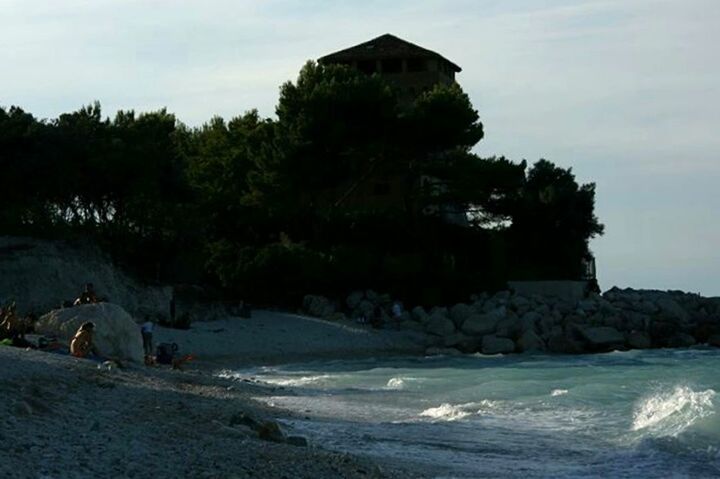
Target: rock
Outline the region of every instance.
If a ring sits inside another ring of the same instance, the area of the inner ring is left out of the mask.
[[[499,337],[514,339],[518,337],[522,333],[523,327],[522,323],[517,317],[513,315],[514,316],[502,319],[497,323],[496,328],[496,335]]]
[[[356,309],[364,298],[364,293],[361,291],[354,291],[348,295],[347,300],[346,298],[346,303],[349,309],[352,310]]]
[[[483,336],[481,348],[483,354],[505,354],[514,352],[515,348],[515,344],[512,340],[505,338],[499,338],[493,335],[486,335]]]
[[[494,300],[499,301],[507,301],[510,297],[512,292],[505,290],[504,291],[500,291],[496,293],[493,297]]]
[[[652,345],[650,337],[646,332],[642,331],[632,331],[626,335],[626,341],[629,347],[633,349],[649,349]]]
[[[560,331],[552,334],[548,340],[547,347],[548,351],[555,353],[572,354],[579,354],[584,352],[584,348],[582,344],[569,337]]]
[[[665,314],[668,318],[675,319],[682,321],[686,321],[688,317],[687,312],[673,299],[669,297],[662,297],[655,302],[660,311]]]
[[[707,343],[707,344],[711,346],[720,347],[720,334],[715,334],[717,335],[712,335],[708,338]]]
[[[672,322],[654,319],[649,323],[648,332],[652,340],[653,345],[663,347],[668,345],[669,339],[677,332],[677,325]]]
[[[439,314],[434,314],[425,326],[425,330],[429,333],[439,336],[447,336],[455,332],[456,328],[454,323],[449,319]]]
[[[303,310],[311,316],[322,318],[330,318],[335,312],[335,307],[326,297],[315,295],[306,295],[303,299]]]
[[[461,328],[463,332],[472,335],[486,335],[494,332],[499,321],[505,317],[506,310],[503,306],[490,312],[482,314],[475,314],[466,319]]]
[[[474,314],[474,309],[470,306],[466,304],[462,303],[458,303],[451,308],[449,314],[450,318],[457,327],[461,326],[467,318]]]
[[[261,423],[255,419],[244,412],[240,412],[235,414],[231,417],[229,422],[230,426],[242,425],[250,428],[256,431],[260,429]]]
[[[510,306],[515,310],[519,312],[523,312],[527,311],[530,307],[530,301],[523,296],[518,295],[514,295],[510,300]]]
[[[289,436],[286,440],[287,444],[292,445],[298,447],[306,447],[308,446],[308,442],[306,438],[301,436]]]
[[[418,322],[414,321],[409,321],[407,320],[400,323],[399,322],[399,326],[401,330],[405,330],[422,332],[426,331],[424,325]]]
[[[118,305],[107,303],[97,303],[56,310],[50,312],[39,319],[36,325],[36,330],[39,334],[56,336],[69,344],[79,327],[84,323],[90,321],[95,322],[94,342],[102,356],[139,362],[143,362],[144,354],[139,327],[126,311]]]
[[[624,345],[625,339],[624,335],[614,328],[610,327],[590,327],[588,328],[581,328],[580,333],[592,349],[601,349],[603,350]]]
[[[286,438],[277,422],[273,421],[266,421],[261,424],[257,430],[258,437],[262,440],[281,443],[286,441]]]
[[[678,333],[669,338],[667,346],[675,348],[680,348],[689,347],[695,345],[696,341],[694,337],[688,334],[684,333]]]
[[[524,332],[516,342],[516,346],[518,351],[522,352],[545,351],[545,345],[541,337],[533,331],[528,330]]]
[[[426,312],[424,308],[420,306],[416,306],[418,307],[413,308],[411,312],[412,318],[419,323],[424,324],[428,322],[431,316]]]
[[[472,338],[460,332],[457,332],[444,337],[441,344],[445,347],[457,347],[457,349],[462,349],[460,345],[467,343]]]

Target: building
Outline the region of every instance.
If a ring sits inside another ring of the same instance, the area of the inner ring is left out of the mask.
[[[332,53],[318,59],[319,64],[337,64],[348,65],[368,74],[378,73],[399,90],[401,100],[411,100],[421,93],[430,89],[437,84],[454,84],[456,74],[462,71],[459,66],[436,52],[426,49],[390,34],[385,34],[355,46]]]
[[[408,105],[420,94],[431,89],[438,84],[450,85],[456,82],[455,75],[463,70],[458,65],[437,53],[419,46],[390,34],[385,34],[373,39],[319,58],[318,63],[325,65],[339,64],[349,66],[369,75],[378,74],[397,90],[400,104]],[[408,182],[408,178],[403,175],[389,175],[381,166],[376,171],[371,170],[352,185],[342,185],[332,194],[340,196],[334,205],[354,208],[377,209],[415,209],[414,201],[411,192],[419,187],[429,189],[440,195],[445,186],[435,179],[426,177]],[[468,224],[466,212],[453,205],[435,205],[422,209],[421,214],[440,216],[450,223],[466,226]]]

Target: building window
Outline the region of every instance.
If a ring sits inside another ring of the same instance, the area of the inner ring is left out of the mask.
[[[398,73],[402,73],[402,61],[399,59],[384,59],[381,64],[383,73],[391,73],[389,74]]]
[[[407,68],[408,72],[421,72],[427,70],[427,65],[425,59],[420,59],[415,58],[407,60]]]
[[[390,184],[388,183],[375,183],[373,189],[373,194],[377,196],[385,196],[389,194],[390,192]]]
[[[361,60],[363,61],[358,61],[357,66],[358,70],[364,73],[369,74],[375,73],[377,70],[377,64],[375,60]]]

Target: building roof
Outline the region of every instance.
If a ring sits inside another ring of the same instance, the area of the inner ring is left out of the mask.
[[[437,53],[419,46],[390,34],[385,34],[378,37],[352,47],[329,54],[318,59],[318,63],[330,63],[356,60],[394,58],[439,58],[449,63],[456,73],[463,70],[456,64]]]

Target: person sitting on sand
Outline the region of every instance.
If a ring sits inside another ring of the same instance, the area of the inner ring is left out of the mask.
[[[85,304],[97,303],[99,301],[94,291],[93,283],[87,283],[83,292],[73,303],[74,306]]]
[[[86,358],[91,354],[96,356],[100,356],[98,351],[93,342],[93,336],[95,325],[93,322],[87,322],[82,324],[71,341],[70,346],[70,352],[73,357]]]

